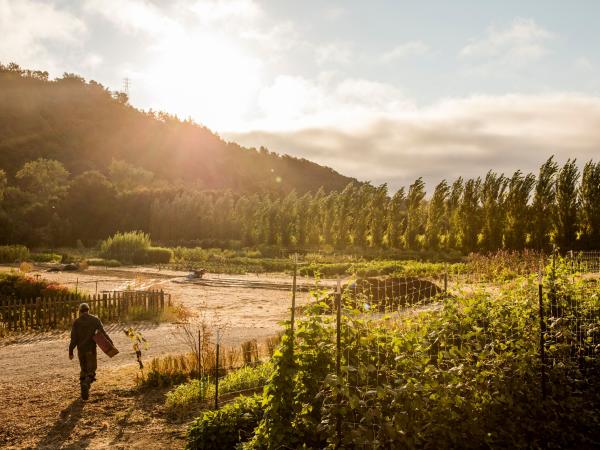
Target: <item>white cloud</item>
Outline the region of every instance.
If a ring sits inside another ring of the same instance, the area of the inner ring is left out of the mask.
[[[331,43],[323,45],[317,46],[315,50],[316,54],[316,63],[321,66],[326,65],[346,65],[352,62],[354,53],[350,44],[345,43]]]
[[[422,41],[410,41],[405,43],[398,45],[382,55],[381,60],[387,63],[391,62],[408,57],[413,56],[418,56],[426,54],[430,51],[430,47]]]
[[[472,41],[460,50],[461,57],[488,58],[498,58],[514,62],[520,62],[530,60],[536,60],[549,53],[546,43],[550,40],[555,37],[555,34],[539,26],[533,19],[515,18],[507,28],[498,28],[493,26],[488,29],[485,37]]]
[[[297,76],[285,75],[276,77],[273,83],[260,91],[258,102],[261,116],[247,123],[245,129],[258,128],[279,129],[297,129],[318,126],[355,126],[375,117],[386,117],[412,108],[412,103],[405,99],[401,91],[392,85],[363,79],[349,78],[338,80],[335,74],[323,73],[315,80]]]
[[[142,32],[157,35],[165,34],[176,28],[176,22],[169,17],[157,5],[145,0],[85,0],[84,8],[87,13],[100,16],[114,24],[122,30],[133,33]]]
[[[79,48],[82,43],[82,37],[86,32],[86,25],[71,13],[57,9],[54,5],[43,2],[28,0],[13,1],[9,0],[0,0],[0,28],[2,35],[0,42],[0,61],[7,62],[14,61],[29,68],[38,68],[54,72],[61,71],[59,60],[47,49],[50,44],[60,44],[64,46]]]
[[[258,4],[252,0],[199,0],[191,5],[190,10],[197,14],[200,18],[206,22],[211,23],[219,21],[228,21],[234,18],[242,21],[253,20],[262,15],[262,11]]]
[[[360,179],[381,182],[389,181],[393,188],[408,184],[419,176],[424,176],[430,189],[443,178],[452,179],[459,176],[474,177],[482,175],[489,169],[510,173],[518,169],[536,173],[541,162],[554,153],[561,162],[572,156],[582,162],[592,158],[598,159],[598,143],[600,139],[600,97],[566,93],[549,95],[529,95],[481,96],[446,100],[426,108],[401,108],[386,117],[372,115],[372,120],[365,120],[361,126],[319,126],[315,124],[290,131],[261,129],[246,133],[230,133],[227,137],[251,146],[265,145],[272,150],[305,157],[330,166],[343,173]]]

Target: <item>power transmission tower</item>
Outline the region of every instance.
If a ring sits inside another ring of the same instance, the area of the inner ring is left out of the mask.
[[[123,80],[123,87],[122,91],[129,97],[129,93],[130,89],[131,81],[128,77],[125,77]]]

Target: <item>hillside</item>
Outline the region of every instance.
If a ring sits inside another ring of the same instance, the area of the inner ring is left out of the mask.
[[[74,176],[90,169],[105,172],[114,158],[154,172],[158,177],[172,182],[179,181],[205,189],[231,189],[245,192],[268,191],[272,190],[288,192],[293,189],[301,193],[322,187],[327,191],[341,189],[353,180],[330,169],[306,160],[270,152],[265,149],[250,149],[226,142],[206,128],[163,113],[143,112],[129,105],[125,95],[114,95],[100,84],[71,74],[50,81],[46,72],[22,70],[16,65],[0,66],[0,166],[11,178],[25,162],[42,157],[61,161]]]

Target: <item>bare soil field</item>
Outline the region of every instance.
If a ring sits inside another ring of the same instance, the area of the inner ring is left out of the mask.
[[[182,447],[187,423],[172,422],[163,415],[164,390],[140,390],[135,385],[137,366],[129,338],[122,331],[132,324],[107,324],[106,328],[122,353],[111,359],[99,353],[98,382],[93,385],[90,401],[79,401],[78,370],[77,360],[69,361],[67,354],[68,330],[13,336],[0,340],[0,448],[132,448],[161,449]],[[248,288],[245,282],[290,283],[290,277],[276,274],[271,275],[221,276],[208,274],[207,279],[220,280],[216,285],[208,286],[182,281],[185,273],[152,269],[121,268],[96,270],[92,269],[82,272],[31,272],[45,278],[91,294],[124,289],[161,289],[172,295],[172,301],[183,305],[191,311],[203,310],[209,319],[227,325],[222,338],[224,345],[237,345],[249,339],[263,339],[280,331],[280,322],[288,317],[291,299],[289,290]],[[144,362],[161,355],[187,352],[180,328],[175,323],[133,324],[148,341],[149,349],[143,353]],[[297,305],[305,304],[309,298],[307,293],[298,293]],[[3,266],[0,270],[13,270]],[[299,282],[311,283],[308,279]]]

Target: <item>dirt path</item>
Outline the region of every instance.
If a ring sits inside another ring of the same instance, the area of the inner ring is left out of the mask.
[[[98,382],[94,384],[89,402],[78,401],[78,365],[76,360],[69,361],[67,355],[69,337],[67,331],[32,334],[0,340],[0,448],[45,448],[49,449],[118,448],[170,449],[183,447],[188,423],[171,422],[164,414],[164,390],[139,390],[134,386],[137,366],[129,340],[122,330],[130,325],[110,324],[105,327],[122,353],[111,359],[99,353]],[[228,326],[222,338],[224,345],[237,345],[249,339],[261,339],[275,334],[280,328],[279,322],[288,317],[291,293],[279,290],[255,289],[244,286],[243,279],[289,282],[286,276],[236,276],[233,283],[217,283],[213,286],[171,282],[185,274],[180,272],[120,270],[92,270],[81,273],[37,273],[44,278],[92,293],[104,290],[163,288],[174,300],[193,311],[201,310]],[[152,357],[167,354],[185,353],[187,349],[177,324],[165,323],[159,325],[146,323],[134,325],[148,341],[150,347],[142,356],[147,363]],[[300,306],[309,299],[307,294],[299,294],[297,301]],[[0,270],[12,270],[1,266]],[[227,279],[212,275],[216,279]]]

